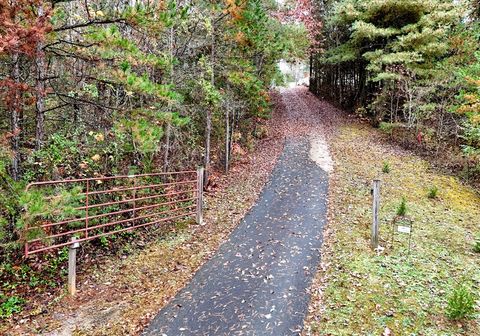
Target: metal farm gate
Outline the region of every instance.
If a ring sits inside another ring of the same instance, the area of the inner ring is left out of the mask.
[[[27,203],[25,227],[25,256],[71,245],[73,240],[77,243],[157,224],[189,219],[195,216],[197,223],[202,223],[203,167],[195,171],[187,171],[87,178],[30,183],[26,189],[36,196],[32,202]]]

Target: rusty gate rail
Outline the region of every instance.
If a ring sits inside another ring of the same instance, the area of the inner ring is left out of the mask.
[[[46,181],[31,183],[26,187],[26,192],[36,187],[52,194],[43,196],[44,202],[51,202],[61,197],[60,192],[77,190],[75,204],[66,211],[66,207],[62,209],[56,209],[56,213],[43,216],[36,216],[34,220],[25,226],[25,256],[70,245],[73,238],[77,242],[82,242],[143,227],[188,218],[196,214],[196,221],[200,224],[202,220],[203,186],[203,168],[196,171],[192,170],[186,171],[84,178],[66,180]]]

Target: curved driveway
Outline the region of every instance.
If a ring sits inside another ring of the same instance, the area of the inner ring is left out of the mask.
[[[166,335],[171,336],[194,335],[270,335],[279,336],[300,334],[309,301],[307,290],[319,264],[319,252],[322,242],[322,229],[326,219],[326,202],[328,186],[328,175],[309,158],[310,140],[305,137],[293,137],[286,140],[284,151],[258,201],[212,259],[207,262],[196,274],[192,280],[167,306],[162,309],[142,334],[147,335]]]

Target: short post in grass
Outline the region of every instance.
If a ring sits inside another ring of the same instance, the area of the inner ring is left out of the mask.
[[[76,256],[77,248],[79,247],[79,243],[77,242],[75,237],[72,237],[71,242],[73,243],[69,246],[68,261],[68,293],[73,297],[76,293]]]
[[[197,169],[197,194],[196,215],[196,220],[197,224],[203,224],[203,199],[204,177],[204,169],[205,168],[201,167]]]
[[[379,223],[378,219],[380,203],[380,180],[376,178],[373,182],[373,187],[372,192],[373,198],[373,202],[372,215],[373,213],[371,232],[371,246],[373,250],[378,248]]]

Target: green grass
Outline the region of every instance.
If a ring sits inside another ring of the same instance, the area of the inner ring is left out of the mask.
[[[480,237],[477,237],[475,243],[474,241],[473,251],[476,253],[480,253]]]
[[[329,225],[333,233],[326,237],[324,263],[329,266],[325,272],[319,272],[314,282],[311,308],[313,312],[306,319],[306,335],[382,335],[387,327],[393,335],[480,335],[479,315],[478,306],[470,317],[455,321],[449,317],[448,303],[458,283],[463,282],[477,294],[480,287],[479,256],[473,250],[480,220],[480,199],[474,190],[463,185],[455,178],[434,172],[426,161],[383,144],[377,132],[370,129],[361,129],[355,125],[342,127],[330,144],[337,165],[330,187],[329,203],[331,214]],[[371,181],[377,177],[373,164],[386,160],[397,168],[382,176],[380,220],[380,245],[385,249],[379,253],[371,251],[370,244],[371,198],[370,193]],[[412,244],[410,253],[408,249],[409,234],[395,232],[392,244],[392,224],[403,204],[407,214],[407,201],[398,202],[408,195],[408,219],[412,221]],[[442,191],[442,198],[433,203],[424,194],[433,184]],[[322,282],[327,282],[322,294],[315,289],[323,288]]]
[[[428,198],[433,199],[437,198],[438,194],[438,190],[439,191],[437,186],[432,186],[431,188],[430,186],[427,196]]]
[[[475,311],[475,297],[470,288],[461,283],[456,286],[453,290],[448,302],[446,313],[449,318],[454,320],[458,320],[472,317]]]
[[[383,163],[382,172],[385,173],[390,173],[391,170],[389,162],[384,161]]]

